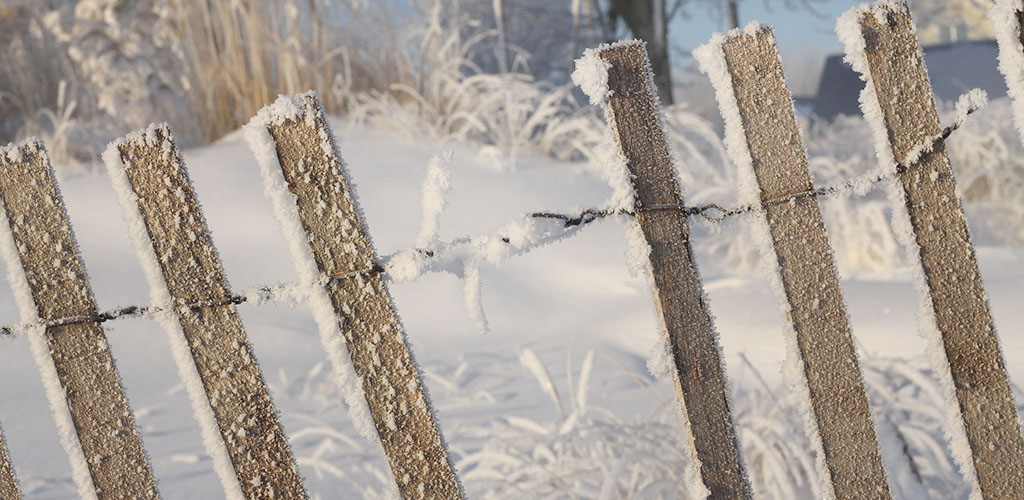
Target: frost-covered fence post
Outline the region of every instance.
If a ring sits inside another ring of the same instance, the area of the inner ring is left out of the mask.
[[[258,498],[307,499],[296,464],[233,301],[232,294],[192,186],[167,125],[154,125],[112,143],[104,154],[106,166],[117,191],[148,279],[154,304],[165,309],[158,316],[169,335],[174,356],[203,433],[204,444],[214,460],[216,470],[230,498]]]
[[[71,462],[74,480],[81,498],[158,498],[152,473],[102,327],[96,319],[97,308],[50,162],[40,141],[30,140],[0,150],[0,194],[5,212],[0,228],[0,248],[7,263],[10,282],[24,323],[50,325],[30,328],[28,337],[64,447]]]
[[[999,48],[999,70],[1004,76],[1012,103],[1013,112],[1018,131],[1024,141],[1024,29],[1024,2],[1020,0],[997,0],[995,6],[989,10],[988,14]]]
[[[644,44],[640,42],[625,42],[598,51],[597,55],[607,66],[606,115],[632,178],[638,222],[651,251],[650,258],[655,287],[656,305],[663,324],[674,365],[673,377],[699,465],[699,473],[712,498],[751,498],[751,491],[745,472],[731,415],[729,392],[716,333],[693,257],[687,215],[680,209],[655,209],[659,206],[681,207],[683,200],[674,170],[673,160],[663,127],[659,101],[655,94],[650,67]]]
[[[929,81],[906,3],[888,0],[850,10],[840,19],[837,31],[845,44],[848,58],[868,82],[861,98],[866,116],[874,130],[877,151],[883,167],[897,169],[898,178],[891,187],[898,233],[920,264],[917,279],[922,292],[922,330],[930,343],[935,370],[949,393],[947,429],[953,440],[953,453],[967,479],[975,484],[975,492],[986,498],[1024,498],[1024,442],[996,331],[944,143],[938,140],[933,149],[921,151],[919,146],[935,138],[941,131]]]
[[[19,500],[21,496],[14,470],[8,454],[2,431],[0,431],[0,498],[7,500]]]
[[[462,489],[447,452],[424,387],[378,263],[378,259],[335,142],[315,92],[291,97],[283,96],[259,112],[246,128],[246,137],[263,172],[267,192],[285,232],[301,281],[309,287],[311,307],[321,330],[321,339],[343,386],[357,426],[367,437],[379,437],[401,495],[407,499],[450,499],[463,497]]]
[[[765,218],[752,221],[766,243],[775,254],[772,264],[790,325],[786,341],[790,348],[790,376],[797,380],[811,410],[810,439],[818,448],[824,489],[833,491],[829,497],[848,499],[887,499],[891,498],[834,261],[816,196],[806,196],[768,205],[763,202],[814,189],[791,97],[786,86],[772,28],[753,24],[746,29],[719,35],[693,53],[713,82],[726,124],[728,153],[745,181],[741,187],[747,202],[762,204]]]

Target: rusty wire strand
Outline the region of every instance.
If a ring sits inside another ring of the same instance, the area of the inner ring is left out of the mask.
[[[536,212],[529,214],[530,218],[563,220],[563,229],[567,231],[613,215],[635,217],[640,213],[651,211],[680,211],[686,216],[698,216],[711,223],[717,224],[731,217],[764,210],[768,207],[790,202],[799,198],[825,196],[854,191],[861,183],[873,184],[892,178],[918,164],[925,155],[921,154],[914,162],[898,162],[892,170],[875,175],[869,178],[802,191],[762,201],[760,205],[750,204],[727,208],[715,203],[692,206],[680,204],[655,204],[643,206],[637,205],[634,210],[618,209],[586,209],[577,214],[567,214],[551,212]],[[156,305],[144,306],[129,305],[90,315],[71,316],[47,321],[41,321],[0,327],[0,336],[14,336],[16,331],[28,331],[39,327],[47,328],[86,323],[102,323],[127,317],[141,317],[167,311],[168,307]],[[238,294],[222,299],[194,302],[175,301],[172,309],[180,312],[201,310],[205,308],[241,304],[255,299],[260,302],[275,299],[277,295],[292,287],[288,285],[260,285],[243,294]],[[361,276],[384,274],[388,272],[381,263],[375,263],[370,268],[337,275],[321,275],[321,284]],[[964,123],[962,119],[954,122],[916,148],[914,152],[929,152],[939,143],[944,141]],[[435,251],[425,249],[415,249],[418,253],[426,258],[435,258]],[[972,106],[966,110],[965,117],[980,109]],[[510,239],[503,236],[502,241],[510,244]]]

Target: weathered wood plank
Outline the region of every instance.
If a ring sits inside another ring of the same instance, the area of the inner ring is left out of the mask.
[[[166,126],[152,126],[114,143],[122,165],[123,176],[130,185],[126,210],[137,210],[144,222],[145,234],[135,234],[135,238],[147,238],[157,262],[143,264],[158,266],[163,283],[150,284],[168,292],[180,330],[170,334],[184,336],[241,489],[246,498],[307,499],[298,469],[247,336],[231,298],[232,294],[191,183],[170,132]],[[118,175],[113,166],[108,165],[113,176]]]
[[[9,500],[19,500],[21,496],[17,480],[5,443],[3,433],[0,431],[0,499]]]
[[[291,98],[285,97],[261,112],[249,127],[265,127],[276,150],[277,166],[264,164],[264,168],[278,170],[295,201],[295,205],[275,207],[287,231],[298,230],[289,226],[301,223],[307,241],[293,242],[293,258],[301,268],[311,257],[320,276],[334,314],[320,327],[333,331],[339,324],[357,378],[401,495],[408,499],[452,499],[464,496],[448,456],[417,368],[383,276],[378,271],[378,259],[354,199],[354,195],[316,95],[310,93]],[[324,338],[328,353],[338,353],[337,338]],[[282,109],[292,116],[281,116]],[[265,175],[280,175],[269,171]]]
[[[751,491],[745,473],[731,416],[728,386],[721,359],[717,336],[693,258],[687,217],[681,210],[643,210],[656,205],[682,205],[683,198],[674,173],[672,159],[660,118],[660,109],[651,86],[649,63],[643,43],[621,45],[601,51],[598,56],[609,64],[607,110],[608,118],[633,178],[640,227],[651,249],[650,260],[653,272],[657,308],[667,336],[675,368],[674,376],[679,402],[688,420],[701,478],[713,498],[751,498]]]
[[[817,199],[809,195],[785,203],[763,204],[768,232],[777,258],[779,275],[799,356],[800,370],[804,376],[824,458],[825,471],[836,499],[887,499],[891,498],[836,269]],[[729,117],[727,126],[742,129],[743,141],[731,144],[730,154],[739,168],[750,170],[757,182],[761,202],[814,189],[790,94],[787,89],[773,31],[765,26],[755,32],[740,32],[723,40],[718,51],[730,77],[726,82],[714,78],[714,84],[729,86],[724,91],[734,98],[738,117]]]
[[[24,271],[24,283],[11,283],[15,288],[28,287],[32,296],[18,299],[23,318],[35,318],[43,323],[69,319],[65,324],[32,331],[29,335],[43,335],[54,367],[40,367],[44,373],[55,369],[87,465],[93,488],[99,498],[157,498],[158,494],[152,473],[102,327],[95,319],[97,308],[54,174],[42,143],[30,140],[0,155],[0,195],[17,253],[18,262],[8,262],[8,266],[20,266]],[[59,405],[60,401],[51,401],[51,405]]]
[[[993,499],[1024,498],[1024,443],[998,339],[945,145],[940,141],[932,151],[898,174],[929,297],[934,325],[948,364],[971,458],[961,457],[973,466],[982,496]],[[857,20],[863,37],[869,83],[876,98],[872,105],[880,110],[892,157],[901,160],[917,147],[941,131],[926,70],[905,2],[896,5],[879,3],[871,10],[858,11]],[[954,434],[955,455],[967,454],[958,450]]]

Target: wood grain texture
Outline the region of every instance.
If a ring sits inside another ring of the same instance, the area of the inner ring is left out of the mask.
[[[810,397],[810,404],[821,441],[826,472],[838,499],[887,499],[891,498],[836,269],[817,199],[813,197],[800,197],[787,203],[764,205],[765,219],[777,259],[780,277],[801,363]],[[787,89],[773,31],[766,26],[756,33],[732,36],[720,47],[728,68],[751,164],[739,168],[751,168],[759,186],[761,200],[770,200],[813,189],[812,182],[790,94]]]
[[[227,301],[232,295],[191,183],[168,128],[158,127],[131,136],[117,145],[125,173],[137,198],[137,205],[159,264],[164,281],[176,308],[175,312],[195,364],[243,493],[248,498],[307,499],[297,466],[235,306]]]
[[[0,433],[0,499],[7,500],[19,500],[21,497],[17,479],[7,449],[2,431]]]
[[[99,498],[159,498],[156,485],[102,327],[92,318],[97,314],[97,308],[49,160],[41,143],[29,142],[20,146],[20,162],[0,154],[0,195],[20,260],[7,265],[23,267],[39,320],[44,322],[79,317],[86,318],[65,325],[45,328],[45,338],[86,460],[93,485]]]
[[[638,211],[637,219],[651,250],[650,259],[655,286],[655,300],[673,358],[677,395],[689,426],[702,480],[714,499],[745,499],[751,497],[751,490],[745,473],[731,416],[729,392],[717,338],[694,261],[686,215],[680,210],[642,210],[643,206],[682,205],[683,199],[676,178],[669,148],[660,118],[660,111],[651,87],[649,64],[643,44],[636,43],[601,51],[598,56],[608,63],[608,85],[611,93],[607,100],[607,115],[633,179]]]
[[[382,275],[372,270],[377,267],[377,256],[358,208],[316,95],[306,94],[294,98],[303,116],[267,128],[276,145],[278,160],[289,191],[295,195],[297,215],[308,237],[309,247],[320,273],[327,278],[324,285],[337,316],[352,363],[366,399],[375,427],[402,497],[409,499],[453,499],[462,497],[461,488],[449,458],[389,292]]]
[[[938,332],[948,362],[956,397],[983,497],[989,499],[1024,499],[1024,443],[998,339],[948,156],[941,141],[933,151],[899,174],[899,182],[902,187]],[[896,8],[884,7],[884,19],[866,12],[858,19],[865,39],[868,66],[894,158],[902,159],[919,144],[941,131],[928,78],[906,5]]]

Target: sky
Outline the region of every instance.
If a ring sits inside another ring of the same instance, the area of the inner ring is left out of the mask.
[[[805,8],[786,8],[787,1],[800,5],[802,0],[740,0],[739,19],[741,27],[754,20],[774,26],[777,40],[790,89],[796,95],[810,96],[816,93],[824,61],[827,56],[842,53],[843,48],[834,32],[836,19],[849,9],[864,2],[855,0],[820,0],[814,3],[816,14]],[[685,16],[679,14],[673,19],[669,29],[669,34],[674,50],[688,52],[709,40],[713,33],[726,31],[728,22],[723,14],[697,4],[689,7]]]
[[[838,53],[843,49],[834,32],[835,20],[848,9],[863,2],[854,0],[827,0],[816,2],[813,7],[822,14],[818,16],[803,8],[790,9],[785,6],[786,0],[741,0],[739,7],[739,18],[741,26],[753,20],[773,25],[776,30],[776,38],[782,53],[810,50],[824,54]],[[722,15],[694,6],[688,8],[688,17],[678,16],[674,19],[670,27],[670,36],[676,46],[686,50],[691,50],[706,42],[713,33],[727,30],[727,19]],[[801,0],[795,0],[791,3],[799,4]]]

